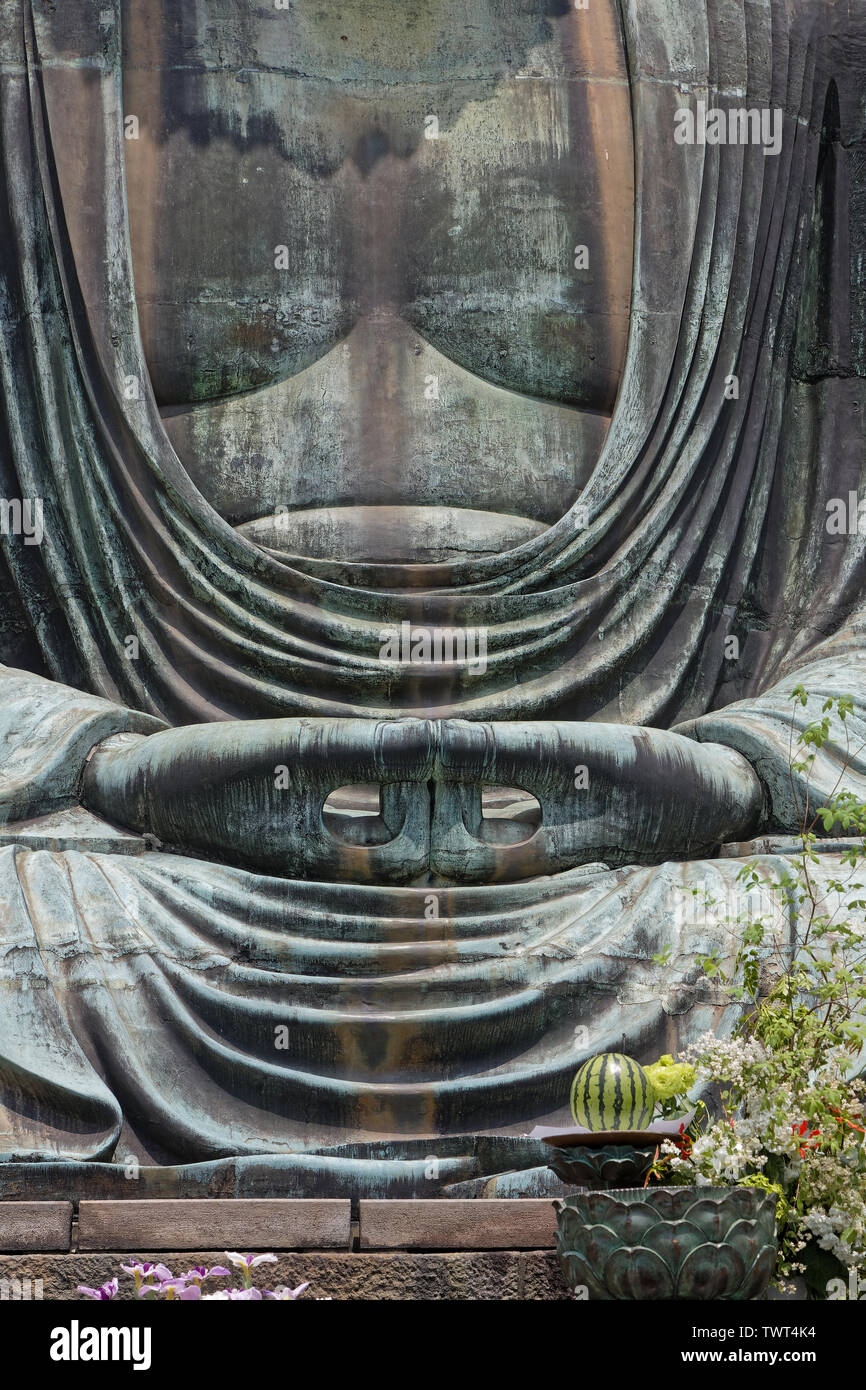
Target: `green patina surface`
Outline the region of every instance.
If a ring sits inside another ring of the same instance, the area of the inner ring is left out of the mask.
[[[796,829],[799,786],[788,774],[790,686],[812,691],[801,725],[832,695],[852,696],[851,738],[866,737],[865,536],[829,534],[824,504],[864,487],[864,24],[844,7],[809,0],[595,3],[584,13],[560,0],[418,0],[272,9],[250,3],[10,0],[0,16],[0,495],[44,504],[44,537],[3,536],[0,588],[0,1192],[115,1191],[128,1154],[152,1194],[509,1192],[550,1190],[532,1126],[564,1119],[573,1072],[588,1055],[621,1046],[644,1061],[734,1021],[697,964],[718,942],[742,858],[715,858],[721,844]],[[783,107],[782,151],[675,143],[676,111],[710,97]],[[392,640],[402,629],[483,634],[484,656],[418,661]],[[813,766],[814,796],[835,787],[847,753],[834,733]],[[691,917],[682,905],[711,895],[724,907]],[[832,880],[838,846],[816,871]]]

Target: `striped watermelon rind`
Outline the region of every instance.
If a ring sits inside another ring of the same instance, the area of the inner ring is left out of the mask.
[[[655,1095],[651,1081],[638,1063],[621,1053],[604,1053],[591,1058],[579,1068],[573,1080],[570,1097],[571,1111],[575,1125],[594,1132],[641,1130],[651,1123],[655,1105]]]

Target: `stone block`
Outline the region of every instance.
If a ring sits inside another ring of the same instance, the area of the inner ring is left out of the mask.
[[[443,1250],[543,1250],[555,1245],[556,1220],[552,1201],[545,1199],[432,1199],[392,1200],[360,1200],[360,1249]]]
[[[79,1209],[78,1242],[80,1250],[115,1250],[135,1253],[144,1250],[188,1250],[211,1248],[259,1251],[322,1249],[348,1249],[350,1241],[350,1203],[348,1199],[153,1199],[143,1200],[81,1201]]]
[[[25,1201],[0,1201],[0,1252],[34,1252],[68,1251],[71,1245],[72,1203],[64,1201]]]

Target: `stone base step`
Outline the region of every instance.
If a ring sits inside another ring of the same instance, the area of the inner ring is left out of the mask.
[[[572,1299],[562,1280],[554,1252],[470,1251],[446,1253],[309,1251],[279,1254],[277,1263],[256,1270],[254,1282],[263,1288],[311,1282],[302,1299],[390,1301],[449,1300],[521,1300],[556,1301]],[[133,1280],[118,1270],[123,1256],[110,1251],[64,1254],[0,1255],[0,1301],[9,1299],[82,1300],[76,1285],[97,1288],[117,1275],[120,1280],[119,1299],[132,1300]],[[164,1262],[174,1274],[183,1273],[195,1265],[212,1266],[226,1262],[223,1249],[135,1251],[140,1259]],[[214,1287],[224,1287],[228,1281],[216,1278]]]
[[[354,1222],[350,1199],[231,1199],[190,1198],[186,1199],[81,1200],[76,1207],[71,1201],[0,1201],[0,1253],[115,1251],[131,1254],[146,1250],[242,1249],[246,1251],[375,1250],[430,1251],[541,1250],[554,1247],[556,1225],[553,1204],[549,1199],[462,1199],[360,1200]]]

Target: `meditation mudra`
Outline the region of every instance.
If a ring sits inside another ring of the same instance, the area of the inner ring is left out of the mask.
[[[283,1193],[435,1194],[544,1165],[532,1128],[567,1122],[570,1079],[588,1055],[616,1048],[645,1061],[736,1023],[699,960],[738,949],[727,915],[740,868],[757,852],[770,872],[799,828],[804,782],[790,767],[792,741],[831,695],[851,695],[855,710],[816,756],[809,795],[816,806],[842,783],[866,797],[866,535],[826,520],[865,485],[866,232],[851,210],[866,205],[862,56],[866,25],[829,0],[366,0],[340,6],[219,0],[8,0],[0,17],[2,184],[0,300],[0,1170],[136,1162],[149,1169],[250,1162]],[[831,841],[815,875],[839,871]],[[791,720],[795,685],[811,697]]]

